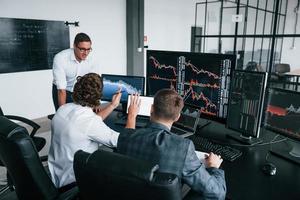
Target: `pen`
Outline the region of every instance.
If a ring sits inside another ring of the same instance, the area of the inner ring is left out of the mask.
[[[121,90],[123,91],[117,92],[114,94],[124,93],[125,91],[126,90]]]

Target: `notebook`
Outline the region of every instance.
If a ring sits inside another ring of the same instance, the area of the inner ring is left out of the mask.
[[[140,127],[138,128],[144,127],[148,124],[150,119],[150,115],[151,107],[153,103],[154,97],[140,96],[139,98],[141,101],[140,109],[138,115],[136,119],[136,127]],[[115,123],[119,125],[126,125],[127,120],[127,116],[123,116],[125,117],[118,119]],[[129,94],[127,104],[126,114],[128,114],[128,110],[130,103],[131,99]]]
[[[154,99],[154,97],[140,96],[139,98],[141,101],[140,109],[138,115],[139,116],[150,117],[151,106],[152,106]],[[129,95],[128,98],[127,108],[126,112],[128,115],[128,110],[131,100],[131,95]]]

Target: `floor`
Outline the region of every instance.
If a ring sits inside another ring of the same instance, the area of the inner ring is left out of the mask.
[[[48,118],[44,117],[36,120],[33,120],[41,126],[41,127],[36,134],[38,136],[46,138],[46,142],[47,141],[45,146],[39,153],[41,156],[46,155],[48,154],[50,141],[51,136],[50,127],[51,122]],[[1,195],[0,196],[0,200],[17,200],[17,198],[14,192],[8,191]],[[4,167],[0,167],[0,189],[4,186],[6,185],[6,168]],[[29,127],[28,129],[29,133],[31,131]],[[27,128],[26,125],[25,127]]]

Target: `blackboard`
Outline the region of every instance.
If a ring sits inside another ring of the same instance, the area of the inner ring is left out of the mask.
[[[63,21],[36,20],[30,19],[0,18],[0,73],[5,73],[26,71],[50,69],[52,68],[53,58],[55,54],[62,50],[70,47],[69,27],[65,25]]]

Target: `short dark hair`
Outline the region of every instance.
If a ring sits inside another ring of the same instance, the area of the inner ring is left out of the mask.
[[[100,100],[102,95],[103,85],[103,81],[101,77],[98,74],[94,73],[89,73],[85,75],[77,77],[77,81],[74,87],[74,90],[72,96],[74,103],[84,106],[87,106],[93,108],[100,105]]]
[[[178,94],[175,90],[169,89],[162,89],[157,92],[154,97],[153,109],[153,113],[152,114],[156,119],[175,120],[176,120],[182,109],[184,104],[183,101],[182,97],[178,95]]]
[[[81,42],[91,42],[91,40],[89,36],[87,34],[83,33],[79,33],[75,36],[74,43],[76,46]]]

